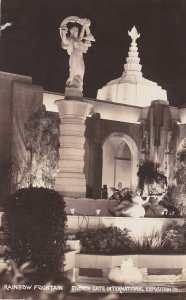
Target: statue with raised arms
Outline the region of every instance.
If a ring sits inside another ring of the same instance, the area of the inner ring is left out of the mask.
[[[74,17],[69,17],[62,21],[59,29],[62,42],[61,44],[62,48],[66,50],[70,57],[69,60],[69,77],[66,83],[66,87],[71,88],[76,88],[82,91],[83,89],[83,79],[85,70],[85,66],[83,57],[83,53],[86,53],[89,47],[91,47],[91,42],[96,41],[90,31],[90,27],[91,23],[89,19],[82,19],[78,17],[72,16]],[[78,26],[74,26],[70,28],[66,27],[68,23],[77,23],[81,25],[81,31]]]

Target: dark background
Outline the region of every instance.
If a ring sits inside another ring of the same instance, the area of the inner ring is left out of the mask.
[[[0,43],[0,70],[3,71],[33,76],[34,83],[44,86],[44,89],[55,92],[64,92],[65,82],[68,76],[68,53],[60,47],[61,42],[58,29],[62,20],[69,16],[77,16],[91,19],[91,30],[96,40],[85,56],[86,70],[84,82],[84,96],[96,98],[97,90],[111,80],[120,77],[123,71],[123,66],[126,61],[127,54],[130,42],[127,32],[135,25],[142,36],[138,39],[139,55],[143,66],[142,71],[145,78],[156,82],[168,91],[168,98],[171,105],[180,106],[186,104],[186,0],[2,0],[2,24],[13,21],[13,25],[2,32]]]

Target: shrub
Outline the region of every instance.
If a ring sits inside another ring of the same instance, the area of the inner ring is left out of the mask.
[[[114,199],[119,201],[119,202],[123,201],[127,201],[132,202],[132,198],[134,194],[134,191],[128,188],[124,188],[120,190],[113,187],[110,187],[111,191],[113,191],[113,195],[109,198],[110,200]]]
[[[122,230],[118,228],[113,226],[96,229],[87,229],[83,231],[76,234],[76,238],[80,239],[81,245],[81,253],[88,254],[101,254],[106,255],[129,254],[182,254],[186,253],[186,222],[182,225],[180,225],[176,222],[174,222],[168,226],[163,234],[160,232],[155,231],[150,234],[152,235],[144,236],[139,240],[133,240],[129,234],[131,232],[125,228]]]
[[[35,289],[31,279],[33,274],[35,273],[35,269],[31,263],[25,263],[18,269],[14,261],[10,261],[9,267],[7,266],[4,267],[2,272],[0,272],[0,289],[6,285],[12,286],[28,286],[32,285],[32,289],[27,289],[23,291],[22,289],[9,289],[6,292],[6,299],[21,299],[34,300],[38,299],[41,300],[63,299],[70,292],[72,284],[70,279],[66,277],[61,273],[54,274],[54,277],[51,278],[50,282],[45,282],[45,288],[40,290],[39,288]],[[51,289],[50,286],[60,286],[60,289]]]
[[[170,253],[186,253],[186,229],[185,231],[186,226],[185,223],[181,226],[175,222],[168,226],[163,236],[162,243],[163,248],[165,252]]]
[[[181,149],[180,150],[177,154],[176,163],[176,167],[174,171],[174,177],[176,180],[177,185],[178,185],[181,192],[185,193],[186,191],[186,139],[185,139]]]
[[[176,208],[183,217],[185,210],[184,204],[186,197],[185,193],[182,192],[179,186],[174,185],[170,185],[167,187],[167,191],[165,196],[164,197],[164,202],[165,200],[167,204]]]
[[[30,177],[29,180],[28,185],[40,187],[52,188],[54,185],[54,180],[57,173],[59,156],[59,149],[60,145],[59,141],[60,127],[60,119],[58,115],[48,111],[46,111],[46,107],[43,105],[38,111],[32,114],[25,125],[25,132],[24,132],[27,150],[30,152],[30,157],[31,161],[27,163]]]
[[[92,229],[87,229],[84,231],[77,234],[77,238],[80,239],[82,247],[81,251],[82,253],[101,254],[111,255],[112,254],[120,254],[131,253],[133,246],[134,248],[134,244],[129,234],[129,230],[126,229],[122,230],[116,227],[109,226],[111,227],[104,228],[100,228],[96,230]]]
[[[146,184],[148,190],[148,194],[156,194],[160,192],[159,189],[162,190],[164,190],[167,184],[167,179],[165,175],[159,170],[159,164],[154,162],[150,160],[145,160],[147,161],[140,161],[138,168],[137,176],[139,177],[139,188],[142,195]]]
[[[6,251],[5,260],[13,259],[18,266],[25,262],[31,261],[37,267],[37,281],[42,282],[47,280],[56,273],[63,271],[66,233],[65,234],[66,214],[64,208],[65,208],[65,204],[62,198],[56,191],[43,188],[31,188],[25,189],[21,189],[11,196],[5,207],[5,229],[6,243],[9,249]]]

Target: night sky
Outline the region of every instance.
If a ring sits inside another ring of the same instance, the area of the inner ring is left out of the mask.
[[[13,21],[13,25],[2,32],[0,43],[0,70],[3,71],[32,76],[35,84],[42,85],[45,90],[63,93],[68,75],[68,55],[66,51],[61,49],[59,31],[60,21],[69,16],[77,16],[91,19],[91,30],[96,40],[85,56],[86,69],[84,81],[84,96],[95,98],[98,89],[111,80],[120,77],[123,71],[123,64],[125,63],[130,42],[127,32],[135,25],[141,34],[138,44],[142,67],[142,71],[145,78],[156,82],[168,91],[168,98],[171,105],[180,106],[186,103],[186,0],[2,0],[2,23]]]

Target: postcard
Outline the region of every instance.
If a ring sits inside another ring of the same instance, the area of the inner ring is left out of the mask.
[[[168,0],[34,0],[26,1],[0,0],[0,202],[0,299],[25,299],[29,300],[64,299],[113,299],[128,298],[182,299],[186,292],[186,87],[186,39],[185,35],[186,21],[186,0]]]

